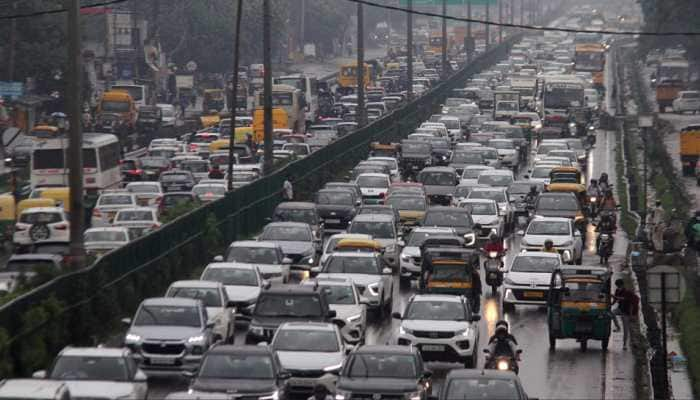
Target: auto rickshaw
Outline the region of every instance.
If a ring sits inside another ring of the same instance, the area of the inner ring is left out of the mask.
[[[14,228],[18,213],[16,207],[14,195],[8,194],[2,194],[0,197],[0,240],[3,244],[6,242],[12,243]]]
[[[351,239],[341,239],[335,246],[334,252],[371,252],[380,254],[384,254],[384,248],[381,243],[375,240]]]
[[[562,266],[552,272],[547,300],[548,327],[550,350],[555,349],[557,339],[575,339],[580,342],[581,351],[587,351],[587,340],[600,340],[603,351],[607,351],[610,335],[611,312],[610,275],[606,267],[600,267]]]
[[[585,209],[588,201],[586,186],[581,183],[581,173],[576,167],[555,167],[550,172],[550,182],[546,187],[546,191],[551,192],[571,192],[576,196],[582,209]]]
[[[478,310],[477,306],[480,301],[480,293],[476,289],[480,286],[480,282],[475,282],[479,269],[479,255],[476,251],[458,247],[430,247],[422,250],[421,274],[419,280],[419,288],[423,293],[444,294],[464,296],[470,299],[473,310]]]
[[[61,132],[58,127],[50,125],[44,124],[40,124],[33,127],[30,132],[28,136],[44,139],[49,139],[54,138],[59,136]]]
[[[28,198],[21,201],[17,204],[17,215],[18,215],[27,208],[40,207],[63,207],[69,214],[70,210],[70,191],[68,187],[41,187],[33,189]]]
[[[225,95],[223,89],[204,89],[203,105],[203,109],[205,113],[210,113],[214,111],[220,112],[225,109]]]
[[[206,115],[200,116],[200,125],[201,129],[211,128],[214,127],[218,127],[221,121],[221,117],[217,114],[213,114],[211,115]]]
[[[398,159],[400,155],[400,143],[388,143],[372,142],[370,145],[370,155],[373,157],[392,157]]]

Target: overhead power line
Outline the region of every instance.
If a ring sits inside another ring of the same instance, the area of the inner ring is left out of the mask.
[[[591,30],[586,30],[566,28],[552,27],[506,23],[502,23],[471,18],[458,17],[429,12],[413,10],[396,6],[379,4],[366,0],[345,0],[354,3],[361,3],[373,7],[418,15],[432,17],[461,22],[469,22],[492,26],[506,27],[540,31],[548,31],[574,33],[593,33],[613,35],[629,35],[652,36],[700,36],[700,32],[656,32],[634,31]]]
[[[33,12],[29,13],[0,16],[0,20],[4,20],[21,19],[63,13],[67,12],[67,8],[58,8],[60,9],[41,11]],[[130,0],[109,0],[98,3],[94,3],[85,5],[80,7],[81,11],[83,9],[98,7],[104,7],[126,2]]]

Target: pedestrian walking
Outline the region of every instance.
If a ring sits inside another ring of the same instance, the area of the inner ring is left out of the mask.
[[[637,295],[631,290],[625,288],[625,284],[623,279],[617,279],[615,282],[616,289],[613,298],[613,305],[617,304],[617,308],[613,309],[613,313],[621,318],[623,330],[623,350],[627,350],[630,334],[630,327],[631,319],[636,317],[638,313],[639,299]]]
[[[289,174],[287,174],[283,183],[282,194],[283,199],[286,201],[292,201],[293,199],[293,187],[291,182],[291,178]]]

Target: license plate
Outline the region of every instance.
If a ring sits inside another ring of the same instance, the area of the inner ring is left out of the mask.
[[[178,191],[182,189],[182,186],[176,185],[172,185],[174,186],[170,186],[169,188],[174,191]]]
[[[325,219],[324,222],[330,224],[339,224],[341,222],[340,219]]]
[[[444,351],[445,347],[444,345],[424,345],[420,348],[424,351],[431,352],[440,352]]]
[[[151,364],[160,365],[174,365],[175,363],[175,359],[173,358],[150,358]]]
[[[586,333],[591,332],[593,327],[591,322],[578,322],[577,324],[576,322],[575,332],[580,333]]]
[[[544,297],[544,293],[540,291],[527,291],[523,293],[523,296],[526,298],[535,298],[540,299]]]

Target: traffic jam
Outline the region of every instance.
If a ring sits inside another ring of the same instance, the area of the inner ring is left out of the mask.
[[[368,157],[346,173],[346,180],[328,182],[310,198],[292,197],[280,203],[256,238],[232,242],[196,276],[173,282],[161,297],[143,299],[134,315],[125,316],[117,347],[68,347],[32,378],[65,381],[74,398],[258,399],[263,400],[298,399],[529,399],[540,389],[526,378],[549,367],[528,362],[531,341],[552,352],[575,348],[577,353],[607,353],[611,334],[612,270],[607,261],[613,254],[617,221],[612,179],[590,160],[603,101],[606,42],[600,35],[548,32],[523,36],[502,62],[472,77],[464,88],[455,89],[431,117],[399,142],[373,142]],[[86,141],[101,166],[94,181],[119,179],[123,188],[99,191],[85,237],[86,251],[96,258],[156,229],[190,209],[226,196],[229,137],[235,137],[233,174],[234,189],[260,178],[262,149],[256,145],[260,115],[251,116],[229,118],[181,138],[153,138],[143,155],[125,158],[111,134],[86,134]],[[291,162],[356,129],[357,94],[322,98],[320,118],[305,126],[302,113],[297,121],[275,129],[275,162]],[[18,248],[32,248],[13,257],[38,257],[37,245],[67,240],[69,210],[55,206],[29,206],[21,212],[12,240]],[[368,86],[365,103],[370,122],[406,103],[405,84],[400,84],[406,61],[399,56],[377,81],[392,89]],[[417,94],[440,81],[439,63],[414,62],[414,90]],[[304,77],[278,78],[279,104],[297,104]],[[53,185],[51,158],[42,156],[45,165],[33,164],[32,177],[38,185]],[[45,187],[26,201],[62,196],[67,207],[67,189]],[[48,139],[39,152],[56,151]],[[104,167],[111,164],[120,174],[117,179]],[[527,334],[518,330],[529,323]]]

